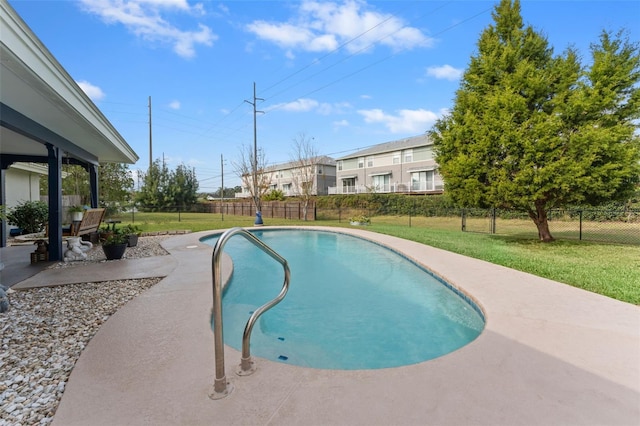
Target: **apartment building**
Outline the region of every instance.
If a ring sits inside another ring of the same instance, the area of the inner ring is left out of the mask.
[[[311,160],[296,161],[270,166],[266,170],[263,182],[269,187],[269,191],[274,190],[279,190],[283,192],[285,196],[298,196],[302,194],[305,187],[311,186],[311,195],[328,195],[330,187],[336,186],[336,163],[333,158],[325,156],[321,156]],[[244,184],[241,192],[235,195],[239,198],[246,198],[251,196],[249,189]]]
[[[444,187],[442,178],[438,173],[434,157],[433,144],[425,133],[414,137],[379,144],[337,159],[336,186],[329,189],[329,194],[351,194],[372,192],[383,193],[441,193]]]

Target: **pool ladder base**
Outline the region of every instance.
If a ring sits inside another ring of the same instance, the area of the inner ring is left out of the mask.
[[[253,374],[256,370],[257,368],[255,363],[252,358],[253,357],[250,357],[246,358],[241,358],[241,362],[236,371],[237,376],[247,376]]]
[[[221,379],[215,379],[214,384],[211,389],[208,395],[210,399],[215,400],[223,399],[224,398],[231,394],[234,388],[232,383],[226,380],[226,376]]]

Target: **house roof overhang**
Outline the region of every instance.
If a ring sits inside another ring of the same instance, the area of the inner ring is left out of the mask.
[[[107,162],[136,163],[138,156],[101,112],[6,1],[0,0],[0,98],[0,154],[40,157],[47,157],[46,142],[58,147],[69,155],[90,163]]]

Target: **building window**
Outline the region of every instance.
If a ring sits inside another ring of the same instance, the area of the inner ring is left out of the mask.
[[[339,160],[337,166],[339,171],[343,170],[343,164],[342,160]]]
[[[392,163],[395,164],[400,164],[401,154],[400,152],[394,152],[392,155]]]
[[[363,157],[359,157],[358,160],[358,168],[360,169],[364,168],[364,159]]]
[[[434,171],[422,171],[411,173],[411,191],[430,191],[434,189]]]
[[[320,175],[323,173],[323,169],[322,165],[318,165],[317,168],[319,176]]]
[[[355,178],[346,178],[342,179],[342,188],[343,194],[355,193]]]
[[[413,161],[413,150],[406,150],[404,153],[404,161],[405,163],[409,163]]]
[[[367,157],[366,162],[367,160],[367,167],[373,167],[374,165],[374,160],[373,156],[369,156],[371,157]]]
[[[386,174],[388,175],[381,175],[373,176],[372,182],[374,187],[374,190],[378,192],[390,192],[390,180],[391,174]]]

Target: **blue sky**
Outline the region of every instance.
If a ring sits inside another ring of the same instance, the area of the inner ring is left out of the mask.
[[[423,133],[452,106],[459,79],[475,49],[480,32],[492,22],[491,12],[497,2],[477,1],[264,1],[118,0],[8,0],[13,7],[97,105],[141,158],[130,170],[146,170],[149,163],[148,98],[152,100],[153,159],[164,158],[171,169],[181,162],[196,169],[201,191],[214,191],[221,186],[221,154],[224,159],[225,187],[238,185],[233,166],[242,146],[253,147],[253,108],[247,101],[252,101],[254,81],[258,99],[257,140],[270,164],[290,161],[295,140],[302,135],[312,139],[318,153],[338,157],[368,146]],[[632,41],[640,40],[640,1],[523,1],[522,14],[525,22],[545,34],[557,53],[572,45],[589,61],[589,44],[597,41],[601,30],[628,29]]]

